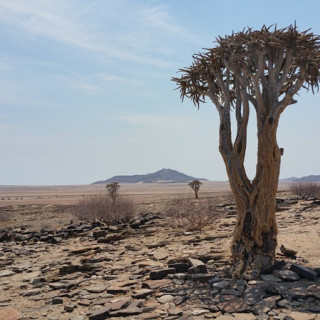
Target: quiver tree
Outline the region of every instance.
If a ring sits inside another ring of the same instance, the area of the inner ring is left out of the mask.
[[[295,96],[302,87],[309,89],[318,89],[320,58],[319,37],[308,31],[298,32],[296,25],[279,30],[264,26],[259,30],[248,29],[223,37],[217,38],[215,47],[193,56],[194,61],[190,67],[181,69],[182,76],[171,79],[177,83],[182,98],[187,97],[198,107],[207,97],[211,100],[218,111],[220,119],[219,138],[219,150],[224,161],[230,184],[237,205],[237,219],[232,242],[233,276],[238,277],[245,272],[255,274],[274,262],[277,239],[277,227],[275,215],[275,200],[278,182],[282,152],[278,146],[276,136],[280,116],[286,107],[296,103]],[[258,148],[255,178],[249,181],[244,165],[247,140],[247,129],[249,113],[252,109],[256,114]],[[233,140],[231,134],[231,111],[234,115],[236,130]]]
[[[191,187],[195,193],[195,199],[198,199],[198,193],[202,184],[203,183],[198,180],[194,180],[192,181],[188,184]]]
[[[118,195],[118,192],[120,188],[120,186],[118,182],[112,182],[114,183],[107,184],[106,187],[113,202],[115,203],[117,199]]]

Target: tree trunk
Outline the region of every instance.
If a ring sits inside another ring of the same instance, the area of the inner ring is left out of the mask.
[[[236,157],[227,167],[230,183],[235,199],[237,207],[237,219],[233,234],[232,249],[233,266],[232,271],[233,276],[239,278],[243,273],[251,274],[254,278],[259,274],[262,269],[271,265],[275,259],[275,250],[277,243],[277,227],[275,214],[276,210],[276,195],[280,170],[281,153],[276,141],[276,134],[277,124],[264,123],[263,129],[258,135],[258,157],[256,173],[256,177],[248,187],[248,182],[242,178],[243,164],[239,165]]]
[[[199,191],[195,190],[195,199],[198,199],[198,192]]]

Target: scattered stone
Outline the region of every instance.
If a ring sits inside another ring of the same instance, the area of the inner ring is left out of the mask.
[[[175,263],[173,264],[169,264],[168,267],[171,268],[175,268],[177,273],[179,273],[186,272],[190,267],[191,266],[187,263]]]
[[[230,286],[228,282],[224,280],[216,282],[215,281],[212,285],[212,288],[215,289],[219,289],[221,290],[226,288]]]
[[[169,255],[169,253],[166,249],[162,248],[161,248],[154,250],[153,256],[155,260],[162,260],[166,259]]]
[[[205,309],[194,309],[196,310],[192,310],[192,312],[191,312],[193,316],[198,316],[203,315],[209,312],[209,310]]]
[[[107,235],[107,231],[105,230],[97,230],[93,232],[93,236],[96,240],[97,239],[101,237],[105,237]]]
[[[290,306],[290,301],[287,300],[287,299],[283,299],[277,302],[277,306],[284,308],[289,308]]]
[[[261,270],[261,274],[265,274],[272,273],[274,270],[283,268],[286,264],[287,263],[283,260],[279,261],[277,261],[272,265]]]
[[[249,288],[249,287],[245,290],[244,295],[244,299],[248,305],[253,305],[257,303],[265,297],[265,292],[262,288],[262,287],[257,286],[259,287],[253,287]]]
[[[169,308],[168,311],[167,310],[169,316],[181,316],[183,315],[183,311],[179,308]]]
[[[42,293],[41,289],[31,289],[33,290],[29,290],[23,293],[22,295],[25,296],[33,296],[38,295]]]
[[[318,305],[311,305],[307,307],[307,310],[311,312],[318,313],[320,313],[320,306]]]
[[[302,277],[313,280],[317,278],[317,273],[311,269],[306,267],[295,264],[292,264],[290,268],[290,270],[296,273]]]
[[[207,273],[207,269],[206,266],[201,260],[189,258],[188,261],[191,267],[188,270],[189,273]]]
[[[109,302],[105,303],[105,307],[111,308],[109,309],[113,311],[114,311],[126,308],[128,307],[131,301],[132,300],[128,297],[122,297],[120,298],[109,300]]]
[[[299,275],[295,272],[290,270],[274,270],[273,273],[275,275],[286,281],[296,281],[300,279]]]
[[[107,289],[107,287],[103,285],[95,285],[97,286],[92,286],[84,288],[89,292],[92,293],[101,293],[106,291]]]
[[[121,240],[125,238],[124,234],[113,234],[109,235],[105,237],[100,237],[97,241],[97,243],[109,243]]]
[[[129,307],[131,308],[123,309],[119,310],[110,312],[110,316],[113,317],[125,317],[133,315],[138,315],[142,313],[142,310],[140,308],[134,307]]]
[[[156,291],[149,289],[140,289],[138,290],[134,290],[134,293],[132,295],[133,298],[136,299],[143,299],[150,295],[154,293]]]
[[[160,302],[162,304],[168,303],[173,301],[175,299],[174,296],[170,295],[164,295],[162,296],[158,298],[157,297],[158,302]]]
[[[151,271],[149,275],[151,280],[160,280],[165,278],[168,274],[172,274],[176,272],[176,269],[174,268],[166,268],[168,269],[164,269],[155,271]]]
[[[228,313],[241,312],[245,311],[249,309],[249,307],[245,300],[242,298],[238,298],[236,297],[232,299],[227,301],[221,302],[218,304],[218,308],[224,313]]]
[[[89,320],[103,320],[107,318],[111,310],[111,308],[107,307],[105,307],[98,310],[93,312],[94,313],[89,314]]]
[[[73,312],[73,311],[76,307],[76,305],[74,304],[68,304],[64,306],[64,310],[67,312]]]
[[[6,277],[11,276],[15,274],[15,272],[11,270],[5,270],[1,272],[0,273],[0,277]]]
[[[57,282],[53,283],[49,283],[49,286],[51,289],[58,290],[62,289],[67,288],[67,284],[65,283],[60,282]]]
[[[53,303],[51,304],[63,304],[63,299],[60,297],[57,297],[53,298],[51,302]]]

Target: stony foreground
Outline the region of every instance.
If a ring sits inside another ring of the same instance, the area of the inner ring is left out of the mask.
[[[220,320],[283,319],[309,320],[320,319],[320,286],[319,269],[315,265],[308,269],[308,262],[297,254],[283,250],[274,269],[266,270],[259,280],[246,279],[234,280],[229,277],[229,245],[235,219],[233,207],[226,206],[224,216],[202,233],[177,231],[170,226],[170,220],[158,214],[145,214],[128,224],[110,227],[104,226],[100,223],[84,224],[73,223],[54,233],[49,231],[33,232],[24,227],[0,231],[0,320],[29,319],[59,320],[148,319],[216,319]],[[320,213],[318,200],[305,201],[283,201],[280,206],[282,211],[278,213],[279,229],[284,232],[292,226],[302,226],[302,222],[317,230],[315,234],[319,238],[311,239],[319,244],[320,229],[319,224]],[[318,252],[311,253],[319,256],[320,247]],[[299,240],[298,232],[295,241]]]

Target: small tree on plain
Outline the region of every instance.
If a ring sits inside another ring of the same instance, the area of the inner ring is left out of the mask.
[[[234,277],[240,277],[244,273],[258,273],[261,269],[269,266],[274,262],[278,231],[275,214],[275,200],[278,184],[282,151],[277,144],[277,132],[280,116],[287,107],[297,102],[294,98],[302,87],[313,90],[319,88],[320,74],[320,37],[308,31],[299,32],[295,25],[280,29],[263,26],[260,30],[245,29],[241,32],[231,34],[224,37],[218,37],[216,46],[193,56],[194,61],[190,67],[180,69],[182,76],[171,79],[177,83],[182,99],[187,96],[198,108],[208,97],[216,107],[220,117],[219,138],[219,150],[224,161],[237,208],[237,220],[234,230],[232,245],[233,266],[232,271]],[[258,147],[256,173],[253,181],[248,178],[244,164],[247,141],[247,129],[250,109],[256,113]],[[231,134],[231,120],[235,121],[236,126],[235,139]]]
[[[198,180],[194,180],[192,181],[188,184],[191,187],[195,193],[195,199],[198,199],[198,193],[202,184],[203,183]]]
[[[112,182],[114,183],[107,184],[106,187],[114,203],[116,202],[118,196],[118,192],[120,188],[120,186],[118,182]]]

